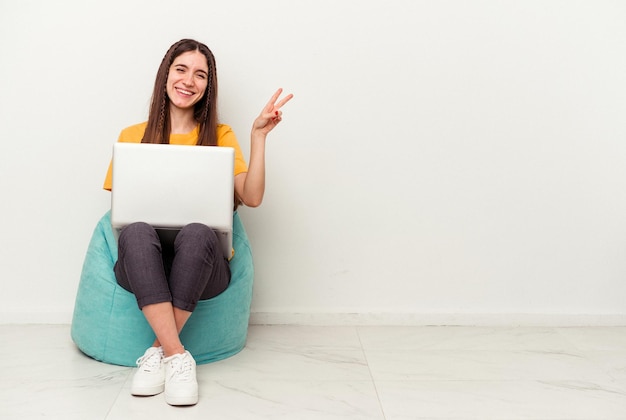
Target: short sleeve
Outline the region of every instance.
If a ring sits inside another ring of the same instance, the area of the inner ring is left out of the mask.
[[[229,125],[219,125],[217,131],[218,142],[218,146],[223,147],[231,147],[235,150],[235,154],[234,175],[247,172],[248,170],[247,164],[244,157],[234,132]]]
[[[147,125],[147,121],[143,123],[139,124],[128,127],[122,130],[118,138],[118,142],[130,142],[139,143],[142,139]],[[113,162],[111,159],[108,169],[103,186],[103,189],[110,191],[112,190],[112,170]]]

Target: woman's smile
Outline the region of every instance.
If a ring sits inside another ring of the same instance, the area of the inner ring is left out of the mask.
[[[207,88],[208,72],[208,67],[206,57],[198,51],[189,51],[178,56],[171,65],[169,71],[166,86],[166,90],[172,106],[182,109],[190,109],[199,101],[203,98]]]

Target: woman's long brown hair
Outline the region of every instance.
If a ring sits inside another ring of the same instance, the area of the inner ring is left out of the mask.
[[[148,120],[142,143],[169,143],[171,129],[170,112],[170,101],[166,91],[166,85],[170,67],[175,59],[183,53],[191,51],[199,51],[207,58],[208,74],[207,88],[203,97],[194,107],[194,117],[199,126],[199,133],[197,145],[217,146],[217,80],[215,59],[209,48],[200,42],[190,39],[184,39],[172,45],[165,55],[157,73],[150,108]]]

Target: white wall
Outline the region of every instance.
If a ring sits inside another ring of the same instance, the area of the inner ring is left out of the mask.
[[[460,323],[517,322],[606,323],[626,321],[626,3],[622,1],[544,1],[288,0],[169,1],[0,0],[0,107],[2,219],[0,317],[2,322],[69,322],[84,254],[95,224],[109,206],[109,194],[100,189],[113,143],[122,127],[145,120],[154,76],[167,47],[182,37],[194,37],[208,44],[217,56],[222,120],[234,128],[247,155],[249,125],[276,87],[281,86],[297,96],[286,108],[283,124],[272,136],[268,150],[268,188],[262,208],[241,210],[253,247],[257,272],[253,304],[253,322],[373,322]]]

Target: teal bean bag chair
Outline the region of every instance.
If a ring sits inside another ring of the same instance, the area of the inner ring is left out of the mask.
[[[71,328],[71,338],[83,353],[99,361],[122,366],[136,366],[136,361],[154,341],[155,336],[137,305],[134,295],[118,285],[112,268],[117,260],[117,243],[111,227],[109,211],[100,220],[95,229],[86,253],[76,299]],[[223,293],[211,299],[200,301],[181,333],[181,340],[186,349],[191,353],[198,364],[208,363],[230,357],[243,349],[247,336],[254,273],[251,249],[245,229],[236,211],[233,220],[233,247],[236,253],[230,262],[231,282]]]

